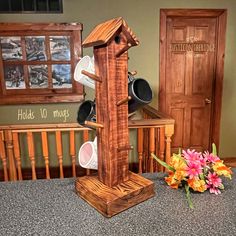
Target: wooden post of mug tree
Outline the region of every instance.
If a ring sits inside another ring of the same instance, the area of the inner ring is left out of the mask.
[[[128,121],[128,101],[130,98],[128,95],[128,53],[127,51],[130,47],[138,45],[138,40],[124,20],[120,17],[115,19],[110,20],[97,26],[83,42],[84,47],[93,46],[94,51],[96,87],[95,95],[96,99],[96,123],[90,125],[97,129],[98,155],[98,176],[84,176],[76,180],[76,189],[79,195],[106,217],[110,217],[153,196],[154,192],[153,183],[139,175],[133,173],[128,170],[128,151],[133,148],[129,144]]]

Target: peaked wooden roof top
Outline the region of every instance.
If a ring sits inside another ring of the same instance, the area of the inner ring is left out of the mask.
[[[115,18],[100,24],[96,26],[86,39],[85,39],[83,43],[83,47],[97,46],[100,45],[106,44],[118,30],[122,27],[122,31],[123,31],[127,38],[129,43],[133,46],[135,46],[139,44],[139,42],[136,36],[135,35],[128,26],[126,22],[124,21],[122,17],[118,17],[120,18]]]

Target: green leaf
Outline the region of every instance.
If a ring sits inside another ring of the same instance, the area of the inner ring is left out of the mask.
[[[217,149],[215,144],[213,142],[212,147],[212,154],[215,156],[217,156]]]
[[[186,196],[188,203],[188,204],[191,209],[195,209],[194,208],[191,198],[190,194],[189,187],[186,183],[185,186]]]
[[[182,157],[181,153],[177,154],[174,153],[173,156],[181,160],[185,163],[186,163],[186,160]]]
[[[224,190],[224,185],[222,183],[218,188],[222,190]]]
[[[155,154],[151,153],[152,157],[160,164],[169,170],[175,172],[175,169],[167,164],[167,163],[159,159]]]
[[[202,172],[199,176],[201,180],[205,180],[204,174]]]
[[[181,157],[182,150],[180,147],[178,150],[178,153]]]

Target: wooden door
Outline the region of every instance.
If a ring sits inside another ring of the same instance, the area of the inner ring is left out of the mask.
[[[160,99],[160,109],[171,116],[175,119],[175,131],[172,144],[173,151],[176,152],[180,147],[185,148],[192,148],[198,151],[202,151],[210,148],[212,142],[219,143],[219,129],[223,71],[220,79],[217,73],[219,70],[219,55],[222,54],[222,47],[220,38],[225,38],[220,34],[219,25],[219,16],[207,16],[205,9],[202,15],[198,13],[192,15],[188,12],[186,14],[175,16],[172,9],[170,14],[165,16],[165,25],[162,20],[161,27],[165,27],[165,35],[161,33],[161,48]],[[183,10],[181,13],[187,12]],[[181,11],[177,10],[178,14]],[[220,95],[220,98],[215,96]]]

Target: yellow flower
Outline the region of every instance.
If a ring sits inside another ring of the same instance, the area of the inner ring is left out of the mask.
[[[231,176],[232,172],[230,168],[226,167],[223,163],[223,161],[219,160],[218,161],[217,160],[213,166],[213,170],[218,174],[216,175],[225,175],[223,176],[230,178],[231,180]]]
[[[189,187],[191,187],[194,191],[203,192],[207,189],[207,187],[204,180],[202,180],[198,178],[194,178],[192,179],[188,179],[188,183]]]
[[[187,176],[187,172],[185,170],[177,169],[175,172],[174,177],[175,179],[181,181]]]
[[[182,158],[180,154],[173,154],[170,164],[175,170],[185,170],[185,168],[187,165],[184,159]]]

